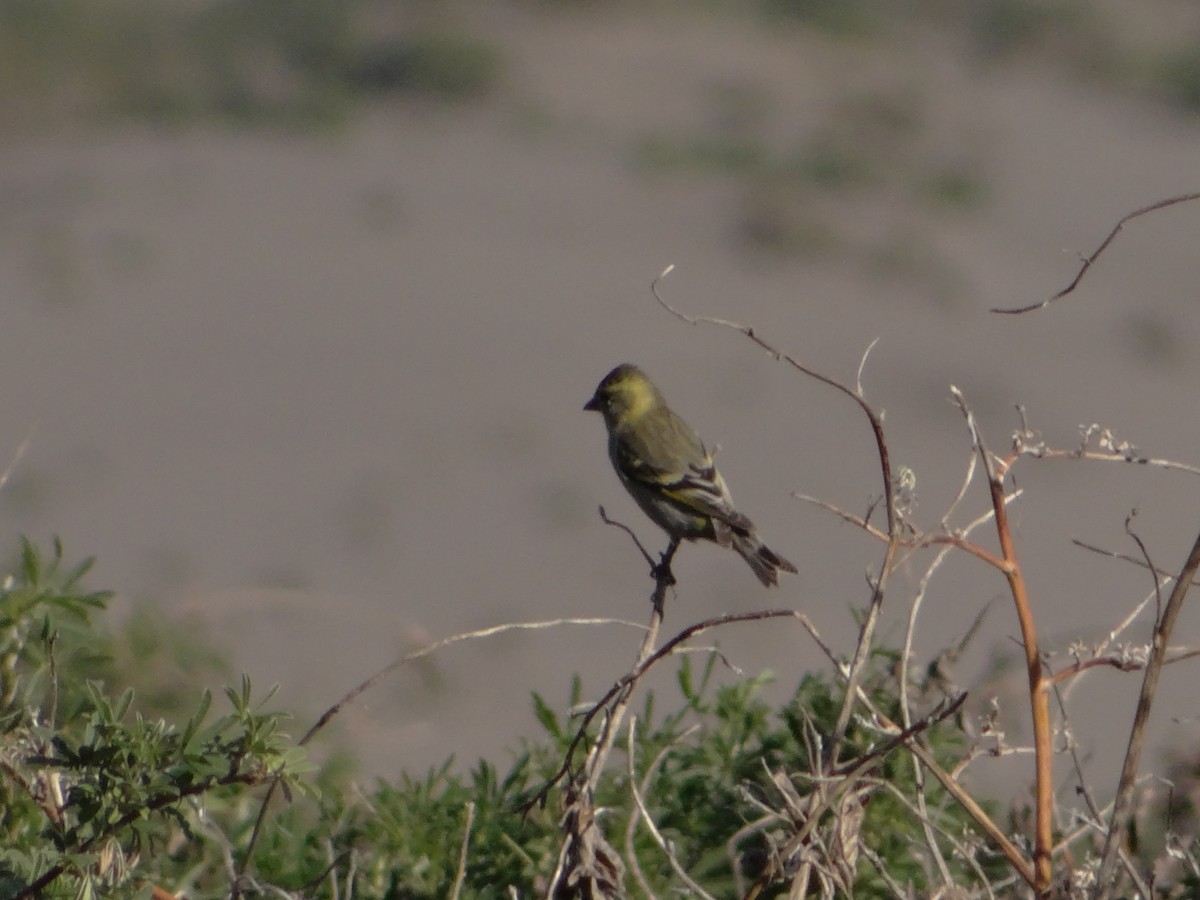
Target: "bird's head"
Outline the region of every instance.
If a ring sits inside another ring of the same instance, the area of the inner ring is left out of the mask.
[[[662,397],[657,388],[639,368],[630,364],[622,364],[613,369],[599,384],[592,398],[585,404],[584,409],[601,413],[609,427],[628,424],[662,403]]]

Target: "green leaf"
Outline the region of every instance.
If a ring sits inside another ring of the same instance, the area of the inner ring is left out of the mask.
[[[565,734],[559,723],[557,715],[540,694],[533,692],[532,699],[535,717],[545,732],[557,741],[565,740]]]
[[[21,536],[21,554],[20,565],[24,582],[31,586],[35,586],[39,583],[41,574],[41,560],[36,547],[28,538]]]
[[[212,694],[210,690],[206,688],[202,693],[198,709],[189,719],[181,737],[181,746],[186,749],[195,735],[197,730],[207,715],[211,706]]]
[[[134,698],[134,689],[131,687],[126,689],[118,700],[113,712],[113,721],[119,721],[123,719],[131,706]]]

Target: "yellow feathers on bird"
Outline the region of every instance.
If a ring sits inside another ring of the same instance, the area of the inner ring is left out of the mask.
[[[764,586],[777,585],[779,571],[795,573],[797,568],[762,543],[752,520],[735,509],[729,490],[700,438],[666,403],[659,390],[640,369],[627,363],[614,368],[601,382],[583,409],[600,412],[608,429],[608,453],[619,478],[646,515],[669,535],[672,543],[664,559],[669,560],[680,540],[708,540],[741,554]]]

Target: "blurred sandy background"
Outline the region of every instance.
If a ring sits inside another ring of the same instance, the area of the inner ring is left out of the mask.
[[[802,573],[767,595],[736,556],[701,546],[681,552],[668,628],[726,611],[785,605],[805,609],[835,648],[847,653],[881,548],[856,530],[789,496],[804,491],[861,513],[880,492],[873,443],[863,418],[844,398],[780,365],[730,330],[682,325],[653,302],[648,283],[671,262],[664,295],[685,311],[740,320],[811,367],[852,383],[864,348],[879,338],[862,376],[866,393],[886,415],[894,461],[917,471],[917,523],[933,528],[960,484],[969,442],[947,387],[962,387],[995,448],[1006,447],[1019,402],[1054,446],[1076,445],[1079,425],[1098,421],[1151,455],[1195,463],[1200,205],[1184,205],[1132,224],[1069,300],[1036,315],[997,318],[987,308],[1036,301],[1062,287],[1122,213],[1200,184],[1200,9],[1191,3],[816,3],[408,3],[254,0],[159,4],[3,1],[0,169],[0,461],[30,441],[0,497],[5,535],[62,536],[69,556],[98,556],[91,586],[116,588],[119,610],[149,602],[222,649],[262,687],[281,681],[283,701],[313,717],[372,670],[431,639],[503,622],[580,615],[645,620],[650,580],[628,538],[598,520],[598,503],[661,546],[608,467],[601,421],[580,411],[600,377],[618,361],[639,362],[712,444],[739,502]],[[387,680],[341,717],[339,735],[377,775],[502,754],[533,727],[530,690],[563,707],[573,671],[595,697],[630,663],[637,634],[610,627],[518,634],[459,646]],[[1122,527],[1129,510],[1158,565],[1177,569],[1196,532],[1196,477],[1128,466],[1024,461],[1014,516],[1047,650],[1100,638],[1151,586],[1145,572],[1072,548],[1072,536],[1133,553]],[[1073,691],[1073,725],[1101,794],[1111,782],[1140,676],[1100,671]],[[917,663],[958,639],[1004,582],[965,557],[949,561],[925,601]],[[747,626],[718,635],[723,650],[749,673],[774,670],[781,694],[823,661],[797,628]],[[980,703],[999,692],[1022,739],[1021,680],[980,681],[995,659],[1014,656],[1015,618],[999,602],[956,673]],[[1169,671],[1154,727],[1168,741],[1195,740],[1194,668]],[[922,556],[896,579],[884,635],[896,642]],[[987,493],[977,484],[955,523],[983,512]],[[1189,609],[1176,638],[1194,646],[1199,622]]]

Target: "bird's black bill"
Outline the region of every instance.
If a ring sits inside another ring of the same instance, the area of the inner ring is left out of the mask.
[[[598,399],[594,396],[584,405],[583,410],[588,411],[600,411],[600,405]]]

